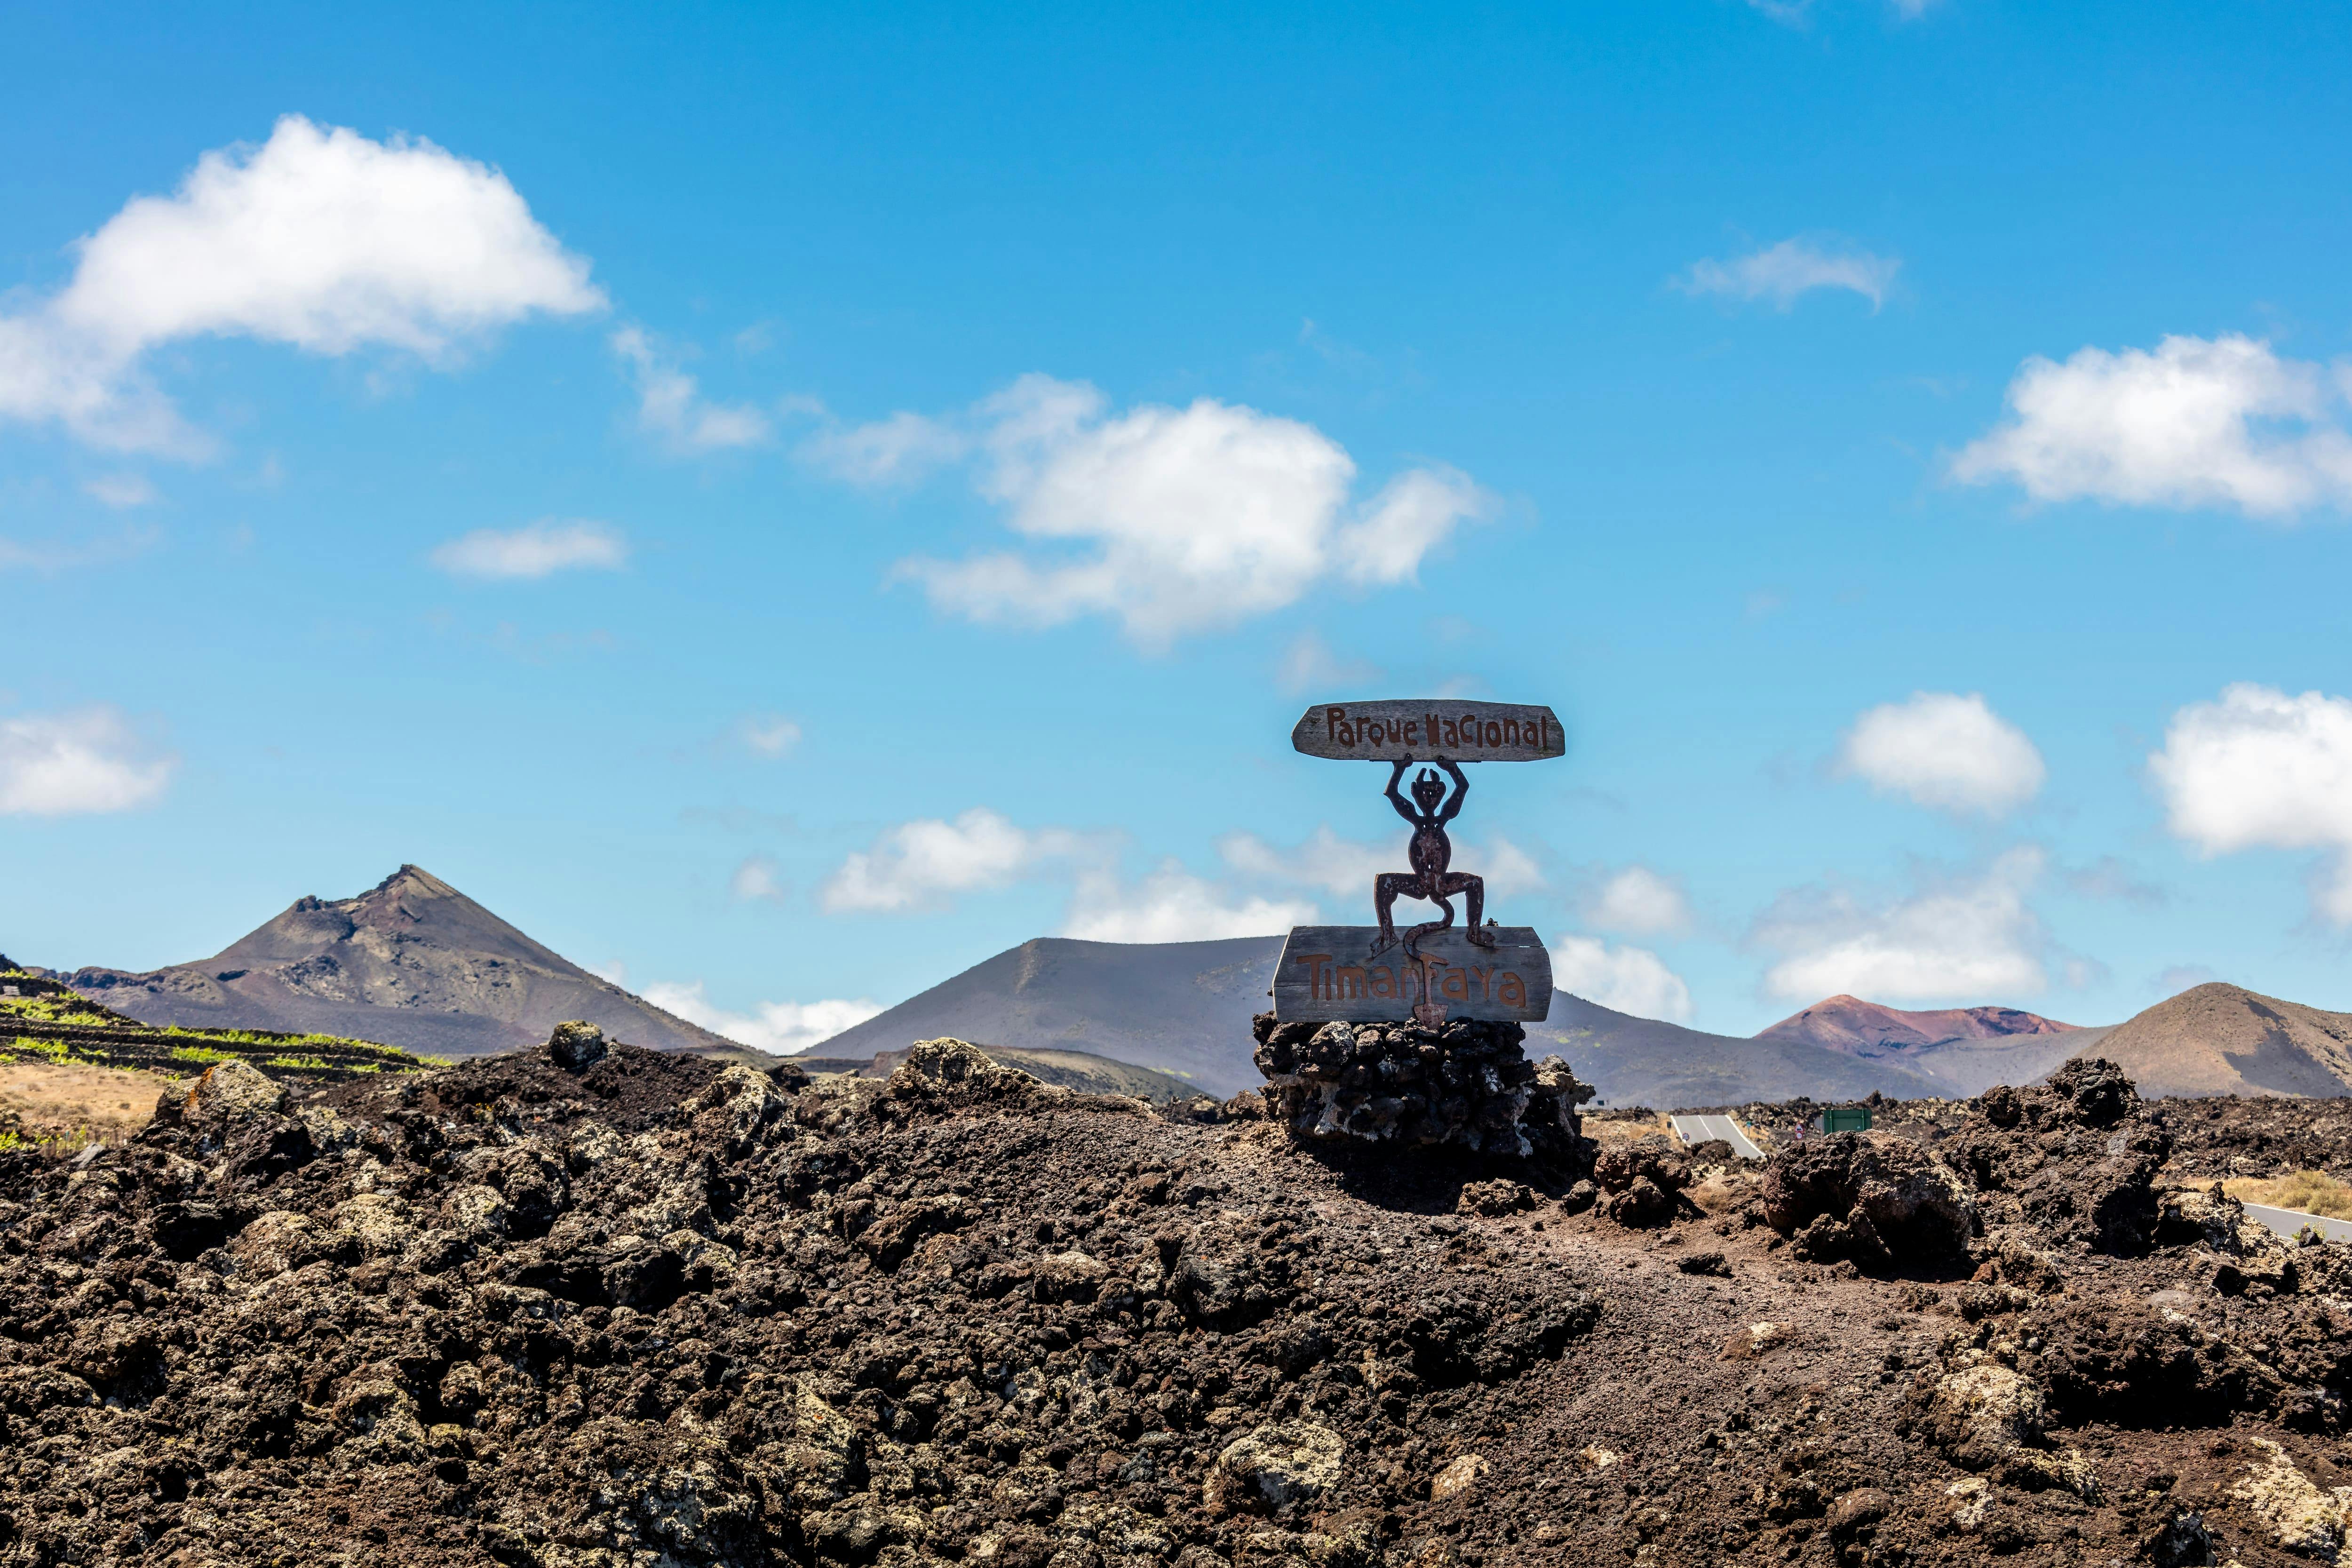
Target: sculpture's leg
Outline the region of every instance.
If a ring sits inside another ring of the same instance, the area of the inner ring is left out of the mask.
[[[1484,892],[1483,879],[1475,875],[1465,873],[1452,873],[1445,879],[1446,891],[1463,893],[1466,903],[1467,940],[1473,944],[1490,951],[1496,947],[1496,938],[1483,926]]]
[[[1418,899],[1427,897],[1424,879],[1414,873],[1385,873],[1376,875],[1374,891],[1375,907],[1381,933],[1372,950],[1377,953],[1399,941],[1393,922],[1392,910],[1394,900],[1401,896]]]

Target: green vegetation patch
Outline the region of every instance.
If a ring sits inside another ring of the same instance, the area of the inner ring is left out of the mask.
[[[39,994],[11,997],[0,996],[0,1014],[11,1015],[27,1021],[54,1025],[95,1027],[120,1026],[119,1021],[93,1010],[77,995],[68,993],[63,994]]]

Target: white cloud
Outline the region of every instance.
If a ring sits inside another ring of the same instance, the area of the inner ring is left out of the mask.
[[[151,504],[160,498],[153,484],[142,475],[125,473],[98,477],[82,485],[83,491],[110,508],[124,509]]]
[[[1314,888],[1341,898],[1361,900],[1368,908],[1375,875],[1407,870],[1400,823],[1400,840],[1381,846],[1341,837],[1324,825],[1295,849],[1281,849],[1245,831],[1230,834],[1217,842],[1221,858],[1236,873],[1257,879]],[[1482,876],[1489,900],[1545,887],[1543,873],[1531,858],[1508,840],[1496,836],[1482,844],[1458,845],[1453,867]]]
[[[2352,501],[2352,439],[2339,423],[2346,382],[2312,363],[2278,358],[2265,342],[2231,333],[2212,340],[2167,336],[2154,351],[2084,348],[2062,364],[2036,355],[2027,360],[2008,389],[2009,419],[1955,457],[1950,472],[1962,482],[2013,481],[2036,500],[2095,500],[2111,503],[2178,508],[2230,507],[2252,516],[2281,517],[2321,505],[2341,508]]]
[[[1284,651],[1277,678],[1284,689],[1295,694],[1312,689],[1359,688],[1382,678],[1382,670],[1366,660],[1341,658],[1315,631],[1302,631]]]
[[[1800,237],[1790,238],[1748,255],[1726,260],[1702,259],[1675,280],[1677,286],[1693,294],[1713,294],[1743,300],[1769,300],[1782,311],[1790,310],[1803,293],[1819,289],[1845,289],[1868,298],[1875,312],[1891,289],[1901,264],[1898,259],[1860,250],[1827,248],[1816,241]]]
[[[1006,886],[1051,862],[1078,856],[1091,847],[1084,836],[1061,828],[1024,830],[992,810],[975,806],[950,822],[936,819],[911,820],[884,832],[868,850],[851,853],[823,887],[823,907],[833,911],[891,911],[940,907],[954,894]]]
[[[1421,563],[1463,522],[1488,510],[1491,500],[1458,470],[1431,466],[1404,472],[1367,500],[1351,502],[1356,464],[1338,444],[1309,425],[1204,397],[1181,409],[1151,404],[1114,414],[1097,388],[1031,374],[950,421],[902,413],[877,424],[825,432],[803,447],[804,459],[844,477],[868,483],[902,483],[943,464],[973,458],[975,488],[1005,509],[1007,526],[1042,550],[989,553],[958,562],[910,558],[897,568],[942,607],[982,622],[1043,627],[1092,614],[1116,618],[1137,641],[1160,647],[1181,634],[1230,625],[1289,605],[1325,581],[1367,587],[1413,582]]]
[[[909,485],[971,453],[972,437],[954,426],[912,412],[901,411],[885,419],[860,426],[829,427],[803,440],[796,454],[806,463],[847,482],[875,487]]]
[[[730,886],[730,897],[739,901],[764,900],[776,902],[784,897],[785,888],[781,879],[777,864],[767,857],[755,855],[747,858],[738,865],[731,877]]]
[[[680,370],[641,329],[632,326],[616,330],[609,342],[625,363],[639,394],[638,423],[642,429],[659,437],[675,451],[690,454],[762,445],[772,437],[772,427],[767,415],[750,405],[712,404],[701,398],[696,379]]]
[[[1565,934],[1557,937],[1551,955],[1555,987],[1612,1010],[1634,1016],[1685,1023],[1695,1012],[1688,986],[1655,953],[1634,946],[1612,947],[1594,938]]]
[[[92,707],[59,713],[0,719],[0,814],[46,816],[120,812],[151,804],[162,796],[177,760],[154,756],[116,710],[105,707]]]
[[[1637,864],[1616,873],[1601,885],[1585,902],[1586,922],[1601,930],[1633,935],[1680,935],[1693,923],[1689,905],[1679,882]]]
[[[2022,731],[1992,711],[1980,694],[1921,692],[1902,702],[1879,705],[1864,711],[1843,740],[1837,761],[1840,771],[1861,777],[1879,790],[1903,794],[1920,805],[1950,812],[1997,816],[2026,804],[2038,793],[2047,774],[2042,755]]]
[[[606,523],[590,521],[560,521],[550,519],[510,531],[478,530],[437,546],[427,558],[434,566],[451,575],[484,580],[540,579],[561,571],[580,569],[617,570],[625,564],[629,551],[622,534]]]
[[[2036,847],[2021,846],[2001,854],[1980,878],[1953,879],[1897,901],[1868,905],[1843,889],[1805,889],[1784,894],[1757,924],[1756,941],[1787,954],[1766,973],[1763,985],[1774,996],[1812,1001],[1841,993],[1877,1001],[1954,1000],[1980,1005],[2044,989],[2048,979],[2039,954],[2043,943],[2041,924],[2025,900],[2044,870],[2046,858]]]
[[[656,983],[645,987],[643,999],[687,1021],[741,1044],[779,1055],[798,1054],[881,1013],[885,1009],[870,1000],[824,1000],[807,1004],[760,1002],[751,1015],[730,1013],[709,1002],[701,980],[688,984]]]
[[[2311,690],[2295,697],[2265,686],[2239,682],[2225,689],[2217,702],[2190,704],[2173,715],[2163,749],[2149,758],[2151,774],[2168,806],[2169,829],[2210,857],[2255,847],[2324,850],[2331,857],[2312,889],[2315,910],[2336,924],[2352,923],[2352,700]]]
[[[739,725],[738,733],[743,744],[756,754],[772,758],[782,758],[794,749],[803,738],[802,727],[789,720],[771,715],[747,717]]]
[[[23,313],[0,318],[0,417],[58,422],[91,446],[196,455],[205,447],[143,372],[143,357],[157,346],[203,336],[244,336],[335,357],[378,346],[446,363],[463,344],[536,312],[571,316],[604,307],[584,259],[570,254],[536,219],[504,174],[418,139],[372,140],[290,114],[278,121],[268,143],[206,152],[174,195],[135,198],[79,246],[74,275],[63,289]]]
[[[1314,903],[1241,897],[1192,876],[1171,858],[1137,887],[1125,886],[1108,872],[1093,871],[1081,876],[1063,935],[1077,939],[1120,942],[1174,942],[1283,933],[1295,925],[1313,923],[1319,918]]]

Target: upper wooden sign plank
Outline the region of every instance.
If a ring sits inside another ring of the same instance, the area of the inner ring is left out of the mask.
[[[1411,757],[1420,762],[1443,758],[1460,763],[1543,760],[1565,755],[1565,737],[1559,720],[1549,707],[1447,700],[1390,700],[1311,707],[1294,728],[1293,747],[1304,754],[1330,759],[1393,762]]]

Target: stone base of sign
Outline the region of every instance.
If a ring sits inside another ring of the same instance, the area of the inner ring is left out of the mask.
[[[1522,1048],[1524,1031],[1516,1022],[1454,1021],[1432,1027],[1414,1023],[1278,1022],[1271,1013],[1255,1018],[1255,1062],[1269,1081],[1263,1091],[1270,1113],[1303,1142],[1420,1147],[1452,1146],[1491,1155],[1533,1157],[1565,1165],[1574,1161],[1582,1143],[1578,1108],[1594,1094],[1556,1055],[1530,1064]]]

